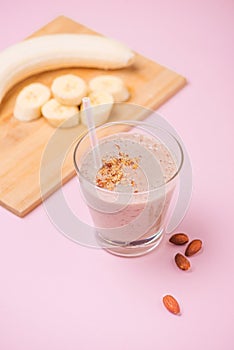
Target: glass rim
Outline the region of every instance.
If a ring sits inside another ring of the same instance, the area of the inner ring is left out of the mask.
[[[148,123],[143,121],[128,120],[124,120],[122,121],[117,121],[105,123],[101,125],[94,128],[96,130],[111,126],[112,125],[118,125],[122,124],[135,126],[139,125],[151,127],[157,129],[159,129],[167,133],[176,143],[180,151],[181,157],[180,163],[176,171],[171,178],[164,183],[152,189],[131,194],[135,196],[146,194],[150,192],[156,191],[162,188],[172,182],[177,176],[180,172],[184,162],[184,153],[181,144],[173,134],[165,129],[159,126],[154,126]],[[77,174],[96,189],[97,189],[105,193],[107,193],[114,192],[107,189],[102,188],[98,186],[84,176],[80,170],[76,160],[76,155],[78,148],[80,144],[88,134],[90,130],[87,130],[80,138],[77,142],[77,143],[74,149],[73,156],[73,161],[75,168]],[[121,192],[121,195],[126,194],[130,195],[129,194],[129,192]]]

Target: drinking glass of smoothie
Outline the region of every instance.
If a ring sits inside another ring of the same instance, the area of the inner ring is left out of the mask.
[[[174,136],[164,129],[143,122],[129,121],[123,121],[104,124],[95,129],[98,142],[96,148],[92,147],[90,139],[89,132],[78,141],[74,153],[74,163],[78,176],[83,196],[89,208],[96,230],[96,234],[99,245],[111,253],[122,256],[136,256],[144,254],[156,248],[162,239],[170,214],[170,210],[174,195],[179,184],[179,175],[183,160],[183,152],[180,144]]]

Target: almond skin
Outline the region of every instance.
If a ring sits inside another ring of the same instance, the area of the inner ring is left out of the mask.
[[[188,259],[183,255],[181,253],[177,253],[175,256],[175,261],[177,266],[182,270],[186,271],[190,269],[190,263]]]
[[[189,257],[197,253],[197,252],[201,250],[202,245],[202,241],[199,239],[194,239],[196,240],[191,241],[187,247],[185,251],[185,255],[188,257]]]
[[[186,244],[189,240],[189,237],[184,233],[178,233],[173,235],[172,235],[169,240],[169,242],[170,242],[176,245],[182,245]]]
[[[179,313],[180,315],[180,308],[179,304],[175,298],[173,296],[169,295],[165,295],[163,298],[163,303],[167,310],[174,314],[178,315]]]

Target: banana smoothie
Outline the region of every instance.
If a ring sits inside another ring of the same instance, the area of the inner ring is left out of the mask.
[[[97,236],[101,246],[117,255],[132,256],[140,255],[154,247],[160,242],[165,224],[165,219],[175,187],[174,179],[178,169],[172,154],[160,140],[143,133],[120,132],[114,135],[104,137],[99,144],[99,150],[101,162],[99,169],[94,168],[93,152],[89,150],[82,156],[80,168],[80,182],[82,191],[88,206],[97,231]]]

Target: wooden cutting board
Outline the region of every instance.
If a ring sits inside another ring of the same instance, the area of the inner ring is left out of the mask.
[[[34,82],[41,82],[49,86],[54,78],[62,74],[69,72],[77,74],[87,81],[95,76],[107,73],[101,70],[71,68],[42,73],[29,78],[18,84],[8,93],[0,106],[0,205],[8,209],[18,216],[23,217],[36,207],[42,201],[40,187],[40,167],[43,151],[56,130],[48,124],[43,118],[29,123],[23,123],[18,121],[13,118],[12,113],[15,100],[18,93],[25,85]],[[132,67],[110,72],[121,77],[129,88],[132,96],[128,102],[140,105],[151,109],[155,109],[165,102],[186,84],[185,78],[171,70],[138,54],[137,53],[136,62]],[[62,16],[57,18],[35,33],[31,36],[37,36],[56,33],[94,33],[94,31],[65,17]],[[72,158],[72,149],[70,149],[66,158],[62,171],[62,182],[64,183],[73,177],[75,173]],[[53,171],[49,170],[46,187],[47,195],[51,194],[59,184],[53,178]],[[131,113],[125,115],[123,119],[143,119],[146,115]],[[86,130],[81,124],[76,129],[77,137]],[[63,129],[64,139],[70,134],[75,132],[68,129]],[[117,116],[112,116],[110,120],[118,119],[118,113]]]

